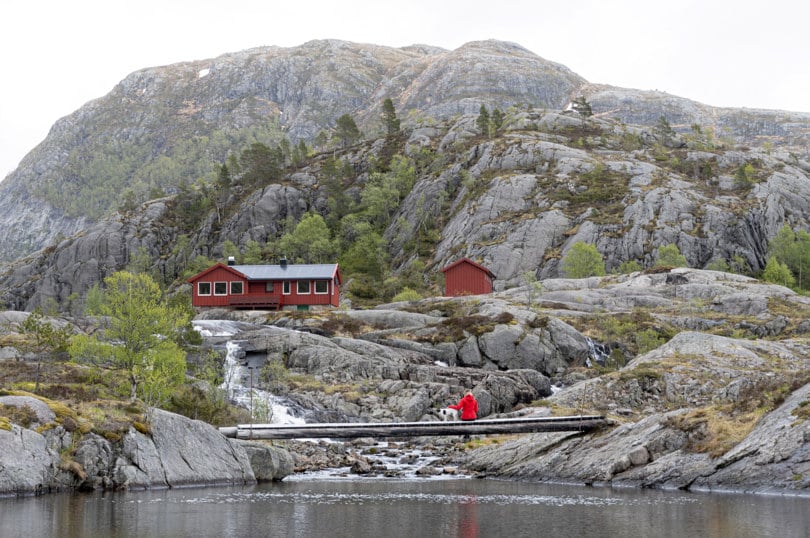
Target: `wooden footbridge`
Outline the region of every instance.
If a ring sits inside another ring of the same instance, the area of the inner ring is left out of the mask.
[[[281,424],[241,424],[234,427],[220,427],[220,432],[227,437],[241,439],[277,439],[326,438],[343,439],[364,437],[377,438],[493,434],[572,431],[585,433],[608,425],[608,420],[602,415],[581,415],[558,417],[530,417],[448,422],[354,423],[316,423],[299,425]]]

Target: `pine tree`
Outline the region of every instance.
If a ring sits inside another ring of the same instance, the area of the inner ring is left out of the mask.
[[[584,117],[589,117],[593,115],[592,109],[590,104],[584,96],[579,96],[573,100],[571,105],[573,110],[579,114]]]
[[[387,136],[392,136],[396,134],[400,131],[400,121],[397,117],[391,98],[386,98],[383,103],[383,108],[382,117],[386,130]]]
[[[504,116],[503,112],[499,109],[495,108],[492,113],[491,118],[491,124],[492,130],[496,132],[500,130],[503,125],[504,121]]]
[[[479,115],[476,121],[477,126],[483,135],[489,136],[490,132],[490,116],[486,106],[482,104],[479,111]]]
[[[336,135],[340,140],[343,147],[349,147],[360,139],[361,134],[353,118],[349,114],[345,114],[336,119]]]

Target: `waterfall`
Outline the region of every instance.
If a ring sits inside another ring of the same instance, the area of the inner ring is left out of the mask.
[[[219,387],[226,390],[230,401],[250,411],[255,423],[300,424],[305,424],[304,409],[296,406],[290,401],[255,387],[253,383],[258,381],[260,370],[241,363],[240,359],[244,354],[238,343],[229,339],[226,343],[226,354],[224,366],[224,381]],[[195,328],[205,337],[227,337],[235,335],[248,324],[223,320],[200,320],[193,322]]]
[[[606,364],[606,359],[610,357],[610,347],[604,344],[596,343],[590,337],[586,337],[588,348],[588,355],[586,359],[586,367],[591,368],[594,362],[602,366]]]
[[[241,365],[238,359],[241,349],[235,341],[228,341],[226,345],[227,353],[224,366],[225,372],[224,381],[221,387],[227,391],[229,399],[238,405],[251,411],[255,422],[283,424],[304,424],[306,420],[295,415],[291,402],[266,391],[251,386],[252,381],[258,381],[259,370]]]

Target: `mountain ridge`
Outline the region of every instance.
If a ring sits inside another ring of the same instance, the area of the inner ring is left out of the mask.
[[[320,147],[352,163],[357,172],[356,185],[362,186],[383,142],[381,101],[390,97],[403,124],[405,154],[414,157],[422,151],[434,152],[438,159],[456,162],[451,168],[420,178],[397,212],[403,220],[416,219],[421,197],[430,201],[444,189],[456,193],[463,183],[459,170],[473,178],[518,172],[531,175],[537,190],[554,199],[558,182],[581,183],[568,194],[583,202],[589,175],[596,166],[632,182],[621,189],[639,193],[672,173],[687,182],[704,181],[705,200],[678,207],[685,214],[697,211],[716,195],[734,193],[734,167],[749,162],[760,167],[754,199],[787,196],[763,180],[787,177],[793,197],[803,200],[807,160],[801,152],[810,136],[810,114],[716,108],[660,92],[647,92],[589,83],[564,66],[545,60],[517,44],[489,40],[472,42],[450,51],[424,45],[396,48],[322,39],[291,48],[261,47],[202,60],[142,69],[127,76],[110,92],[56,122],[48,136],[0,187],[0,259],[8,262],[48,247],[45,257],[76,234],[103,236],[104,220],[130,190],[136,203],[180,192],[200,179],[213,183],[217,165],[253,141],[274,145],[284,140],[310,140],[331,128],[336,117],[351,111],[370,141],[355,149]],[[653,235],[617,214],[610,230],[559,206],[542,214],[547,224],[555,222],[549,240],[521,241],[530,257],[505,264],[501,259],[514,259],[511,239],[498,248],[492,241],[516,231],[491,229],[487,238],[467,244],[465,217],[457,218],[451,229],[444,230],[432,263],[444,262],[457,250],[494,263],[512,286],[520,273],[534,268],[544,277],[556,276],[567,236],[598,244],[602,250],[619,248],[624,260],[609,255],[609,268],[632,258],[649,264],[653,248],[674,241],[695,266],[704,266],[714,258],[743,257],[750,271],[762,269],[768,241],[783,222],[798,227],[807,221],[800,201],[781,207],[760,207],[741,217],[745,225],[738,240],[694,240],[692,230],[706,217],[697,215],[681,220],[688,229],[668,224]],[[320,187],[322,154],[313,164],[287,178],[297,201],[262,210],[265,219],[299,218],[307,209],[327,214],[328,199]],[[276,240],[281,227],[240,214],[218,234],[197,230],[197,253],[216,256],[220,247],[204,241]],[[481,105],[505,109],[507,125],[492,141],[479,140],[475,119]],[[411,234],[395,223],[386,232],[394,260],[405,260],[402,238]],[[587,98],[595,115],[583,119],[563,111],[577,95]],[[100,280],[110,267],[125,265],[134,249],[126,249],[92,272]],[[40,303],[36,292],[12,293],[7,303],[29,308]],[[542,204],[535,210],[518,200],[508,201],[498,189],[489,194],[501,203],[517,205],[513,213],[541,212]],[[645,245],[642,249],[606,239],[605,235],[629,233]],[[60,299],[83,288],[64,284],[42,287]],[[656,130],[661,117],[668,118],[673,130],[665,141]],[[670,144],[669,155],[638,158],[638,152],[653,152]],[[706,235],[722,237],[729,233],[728,222]],[[442,214],[441,203],[428,208],[436,219]],[[657,202],[645,202],[646,211],[662,211]],[[157,260],[167,254],[148,247]],[[751,207],[751,201],[739,200],[739,207]],[[466,206],[458,199],[454,211]],[[663,167],[656,158],[672,161]],[[789,174],[776,174],[787,165]]]
[[[558,111],[580,92],[589,98],[596,114],[630,123],[650,125],[663,114],[671,116],[670,124],[687,129],[694,122],[710,126],[718,109],[659,93],[652,104],[642,102],[652,93],[591,84],[560,64],[545,60],[517,44],[491,40],[471,42],[451,51],[420,44],[401,48],[357,44],[340,40],[317,40],[295,47],[262,47],[220,55],[215,58],[142,69],[127,76],[106,95],[90,101],[75,112],[57,121],[47,136],[0,185],[0,233],[9,239],[0,249],[0,260],[8,261],[48,245],[60,236],[76,234],[117,204],[117,198],[110,195],[78,204],[77,198],[87,198],[87,184],[107,182],[110,193],[132,189],[142,199],[151,190],[173,193],[181,181],[211,176],[213,165],[253,137],[273,142],[286,135],[293,144],[297,139],[312,140],[322,130],[329,130],[339,115],[352,112],[365,132],[379,128],[379,104],[389,96],[405,121],[412,115],[440,118],[477,111],[481,103],[491,107],[531,105]],[[758,143],[790,136],[787,145],[805,146],[810,134],[810,114],[745,111],[740,117],[721,120],[719,128],[737,129],[742,143]]]

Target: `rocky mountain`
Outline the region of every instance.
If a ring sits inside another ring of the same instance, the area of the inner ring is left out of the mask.
[[[577,241],[595,245],[611,272],[630,260],[645,268],[654,265],[659,246],[676,245],[691,268],[734,266],[738,272],[756,273],[765,266],[769,241],[783,225],[806,230],[810,197],[810,162],[781,148],[758,149],[729,147],[687,134],[663,133],[655,128],[630,126],[608,119],[530,109],[510,111],[496,136],[482,138],[475,125],[475,113],[406,130],[401,146],[402,154],[420,163],[412,188],[402,199],[384,233],[393,273],[406,271],[418,256],[426,260],[425,285],[434,280],[441,267],[463,255],[481,261],[496,274],[496,291],[524,284],[527,273],[541,279],[561,276],[561,261]],[[13,309],[29,309],[53,303],[68,311],[94,283],[131,262],[143,252],[153,271],[168,283],[175,282],[195,255],[221,259],[223,242],[244,246],[251,240],[261,244],[277,240],[287,220],[297,221],[309,210],[329,217],[330,195],[325,167],[335,156],[352,170],[343,188],[346,196],[357,201],[385,144],[381,139],[315,157],[271,182],[244,193],[227,214],[208,211],[193,229],[185,229],[177,216],[183,205],[181,197],[162,198],[89,226],[84,232],[7,266],[0,276],[0,299]]]
[[[509,111],[559,112],[576,96],[586,96],[598,119],[614,119],[618,124],[652,126],[663,114],[676,131],[689,132],[695,125],[711,136],[748,145],[767,144],[802,158],[810,135],[810,115],[776,111],[718,109],[666,94],[593,85],[561,65],[545,60],[515,44],[494,41],[472,42],[452,51],[426,46],[392,48],[330,40],[309,42],[294,48],[267,47],[228,54],[212,59],[144,69],[128,76],[110,92],[56,122],[46,139],[25,157],[18,168],[0,184],[0,260],[11,261],[89,229],[111,215],[129,192],[137,202],[175,192],[201,178],[212,179],[214,166],[252,142],[305,141],[311,144],[320,132],[333,130],[336,117],[349,112],[372,141],[382,130],[379,111],[383,100],[390,97],[407,131],[417,131],[439,150],[449,147],[426,134],[434,122],[448,122],[463,130],[471,130],[457,119],[477,112],[481,104]],[[526,120],[522,127],[532,127],[532,120]]]

